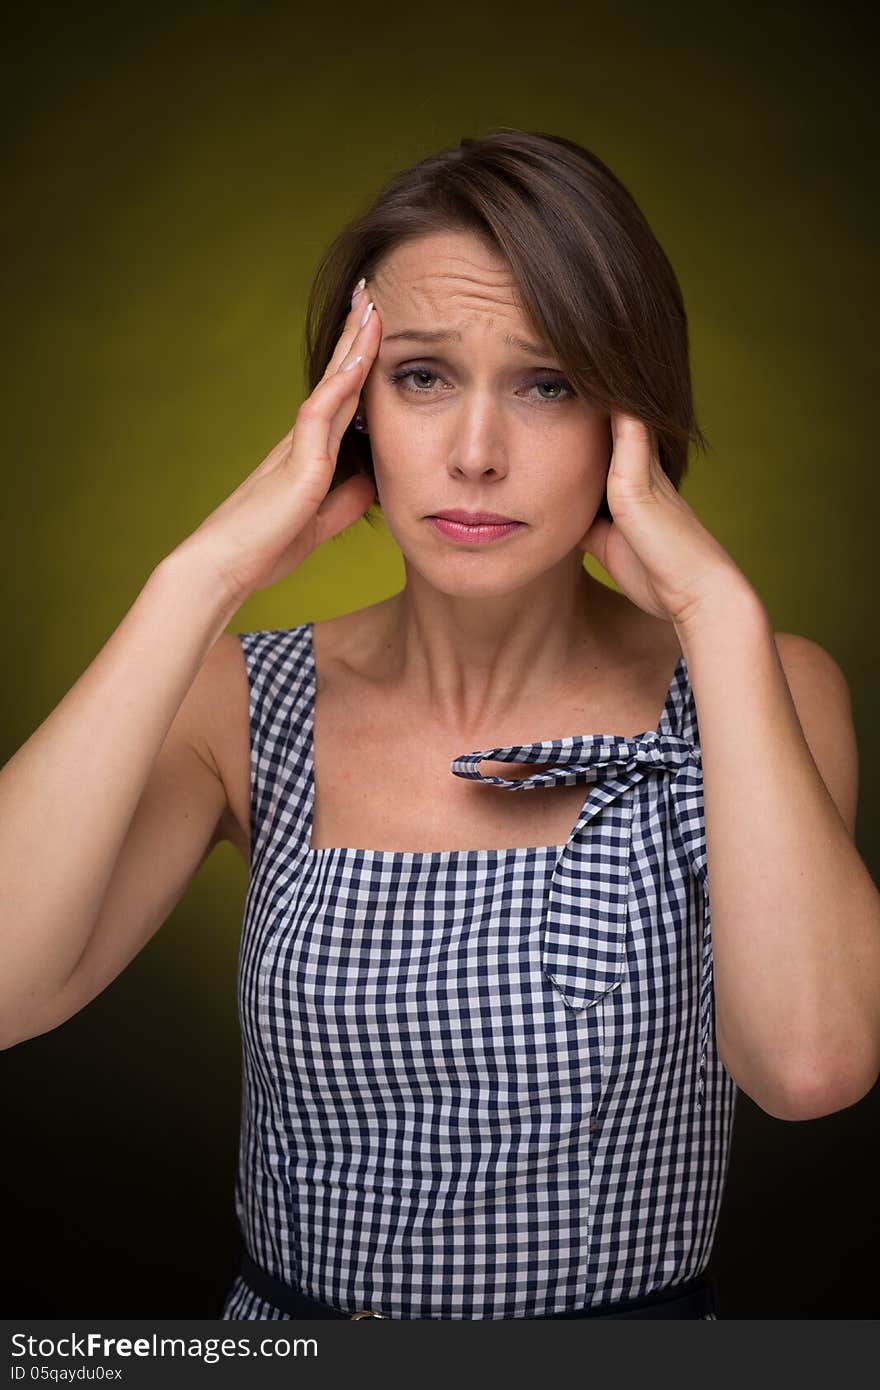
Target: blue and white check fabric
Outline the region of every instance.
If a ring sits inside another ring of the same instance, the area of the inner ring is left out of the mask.
[[[712,1003],[711,939],[702,802],[702,761],[699,747],[682,737],[653,730],[631,739],[598,735],[500,747],[460,756],[450,766],[456,775],[513,790],[584,783],[593,785],[550,879],[542,955],[544,971],[572,1009],[588,1007],[620,983],[625,966],[624,951],[631,884],[633,799],[623,796],[648,774],[669,774],[676,830],[693,872],[705,889],[702,981],[700,996],[701,1041],[698,1106],[702,1105]],[[510,780],[479,773],[480,761],[547,764],[553,766],[524,778]]]
[[[676,665],[658,727],[634,737],[597,734],[468,752],[452,760],[451,774],[514,790],[584,783],[586,800],[564,845],[421,853],[346,847],[310,849],[314,794],[313,718],[316,681],[311,626],[239,634],[251,689],[251,865],[239,961],[239,1004],[243,1045],[242,1126],[236,1188],[237,1217],[251,1257],[277,1278],[345,1312],[368,1306],[395,1318],[526,1318],[635,1298],[692,1279],[709,1261],[726,1177],[736,1089],[715,1048],[710,918],[698,725],[684,657]],[[236,1277],[225,1302],[223,1318],[285,1318]],[[536,772],[513,779],[483,776],[481,761],[535,764]]]

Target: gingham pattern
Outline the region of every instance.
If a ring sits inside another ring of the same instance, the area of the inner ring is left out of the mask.
[[[309,847],[314,796],[312,725],[316,685],[311,623],[290,629],[239,634],[250,681],[252,845],[239,968],[239,999],[243,1046],[243,1108],[235,1209],[251,1256],[274,1276],[345,1312],[368,1306],[396,1318],[515,1318],[618,1302],[687,1280],[704,1270],[711,1252],[727,1168],[736,1090],[714,1046],[710,924],[698,727],[684,657],[677,664],[658,728],[631,739],[601,734],[464,753],[450,771],[514,790],[583,781],[589,793],[565,846],[426,853]],[[235,1278],[222,1318],[285,1318]],[[516,781],[480,776],[481,759],[542,764],[545,769]]]

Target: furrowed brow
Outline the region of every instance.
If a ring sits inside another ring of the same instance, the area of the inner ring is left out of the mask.
[[[404,329],[388,334],[383,334],[382,342],[401,340],[429,343],[461,341],[461,333],[456,330],[446,329],[431,330],[411,329]],[[503,340],[506,345],[515,347],[531,355],[538,356],[552,355],[553,351],[550,346],[530,341],[508,333]]]

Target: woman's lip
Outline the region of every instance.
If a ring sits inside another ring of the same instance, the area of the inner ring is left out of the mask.
[[[464,525],[505,525],[515,523],[518,519],[508,517],[502,514],[497,514],[477,512],[472,513],[452,511],[448,513],[429,514],[435,518],[457,522]]]
[[[499,540],[511,534],[523,526],[521,522],[466,524],[440,517],[430,516],[427,519],[441,534],[465,544],[477,545]]]

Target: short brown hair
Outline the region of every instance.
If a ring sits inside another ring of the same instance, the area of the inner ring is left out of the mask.
[[[596,155],[565,137],[501,127],[423,158],[385,183],[367,210],[344,228],[326,250],[315,273],[306,311],[306,370],[308,394],[322,378],[343,327],[355,281],[373,276],[384,257],[404,241],[430,232],[461,230],[475,233],[509,263],[530,328],[553,347],[573,389],[605,410],[624,410],[656,430],[661,466],[677,489],[686,471],[690,444],[703,452],[709,446],[695,419],[689,358],[687,320],[680,285],[669,261],[627,188]],[[369,435],[351,425],[342,436],[331,489],[359,471],[374,479]],[[606,496],[596,515],[611,518]]]

